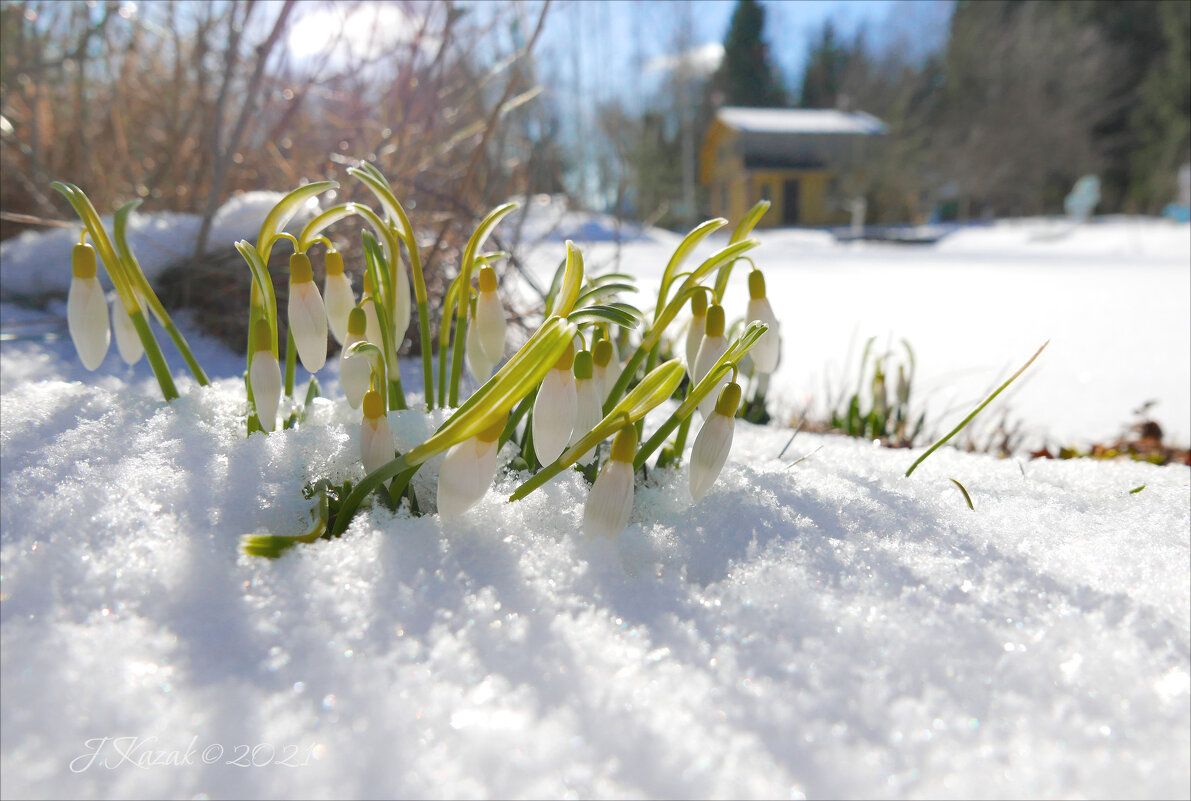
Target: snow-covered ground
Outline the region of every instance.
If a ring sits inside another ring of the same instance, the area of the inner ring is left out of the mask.
[[[243,358],[183,326],[215,385],[199,389],[171,356],[182,398],[165,406],[144,365],[130,371],[112,353],[95,375],[79,367],[68,340],[38,337],[37,313],[3,305],[4,330],[20,336],[0,343],[0,795],[7,797],[1188,797],[1191,761],[1191,470],[1120,462],[999,460],[941,449],[907,479],[902,474],[920,451],[892,451],[851,439],[800,434],[782,457],[789,430],[740,424],[732,456],[716,487],[698,504],[686,495],[686,470],[652,472],[619,542],[587,541],[578,532],[587,486],[567,473],[516,505],[505,501],[524,474],[502,474],[481,505],[456,522],[375,511],[360,516],[343,539],[301,548],[274,562],[237,555],[238,535],[252,531],[297,532],[308,507],[298,489],[314,477],[359,477],[354,427],[330,365],[309,423],[269,437],[242,438]],[[1101,243],[1031,237],[1024,223],[958,233],[934,248],[838,246],[816,232],[763,232],[759,254],[786,337],[786,357],[774,389],[794,400],[826,377],[825,357],[843,362],[849,336],[904,335],[916,348],[923,383],[975,375],[976,396],[1049,337],[1053,342],[1012,404],[1051,430],[1098,420],[1112,433],[1139,401],[1158,395],[1167,430],[1188,432],[1188,229],[1124,219],[1093,228]],[[644,286],[657,277],[674,242],[656,232],[621,252]],[[400,449],[420,441],[432,423],[416,411],[391,414]],[[1082,358],[1101,359],[1080,397]],[[976,506],[970,511],[949,478],[961,480]],[[426,493],[438,466],[432,461],[418,480]],[[408,365],[406,387],[417,387],[417,365]],[[16,265],[5,248],[2,282]],[[592,245],[589,268],[608,255]]]

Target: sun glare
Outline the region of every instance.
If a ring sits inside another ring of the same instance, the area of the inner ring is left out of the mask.
[[[336,4],[321,6],[296,20],[287,39],[290,50],[296,57],[307,58],[325,54],[329,49],[333,58],[338,60],[375,58],[397,46],[407,44],[414,39],[422,25],[421,21],[410,16],[400,6],[384,3],[363,3],[349,7]],[[429,37],[424,36],[420,46],[427,47]]]

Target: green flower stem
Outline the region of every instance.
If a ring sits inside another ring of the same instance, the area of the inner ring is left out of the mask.
[[[404,456],[399,456],[364,478],[342,502],[331,533],[332,537],[337,537],[343,534],[359,506],[368,496],[385,482],[399,474],[404,475],[406,484],[421,465],[409,465]]]
[[[472,234],[465,248],[461,265],[459,293],[455,305],[456,312],[455,331],[452,348],[451,376],[449,390],[448,404],[453,407],[458,404],[458,388],[464,356],[464,340],[466,320],[465,306],[472,270],[477,260],[476,255],[488,235],[501,219],[517,207],[515,203],[507,203],[498,207],[488,214]]]
[[[438,359],[438,395],[441,407],[447,407],[447,354],[449,347],[451,326],[454,320],[461,280],[461,276],[457,276],[448,287],[445,297],[440,324]]]
[[[423,371],[425,402],[428,410],[434,408],[435,399],[432,364],[433,360],[431,347],[428,304],[425,299],[417,298],[418,321]],[[424,294],[425,290],[424,281],[421,277],[421,268],[419,263],[416,273],[417,279],[415,285],[420,281]]]
[[[389,390],[388,397],[390,410],[403,410],[408,408],[405,401],[402,383],[400,379],[399,372],[395,370],[392,374],[392,378],[389,382]]]
[[[285,362],[284,385],[284,390],[286,397],[292,398],[295,374],[296,362],[296,344],[291,330],[287,330],[287,336]]]
[[[125,271],[140,297],[144,299],[152,312],[169,336],[184,359],[189,370],[201,386],[209,385],[210,381],[190,350],[188,344],[176,327],[147,280],[140,265],[127,242],[126,227],[128,215],[142,202],[137,200],[126,204],[117,211],[113,218],[116,247]]]
[[[609,414],[624,394],[630,382],[647,356],[648,350],[640,345],[634,352],[625,365],[617,381],[605,401],[603,409],[605,415]]]
[[[180,396],[173,382],[161,351],[149,327],[148,323],[142,310],[137,309],[129,315],[145,349],[146,356],[167,402]]]
[[[531,410],[537,395],[537,388],[535,387],[530,393],[526,395],[513,411],[508,420],[498,440],[498,449],[511,439],[515,432],[517,426],[527,413]]]
[[[982,410],[1025,371],[1038,357],[1049,343],[1048,339],[1033,356],[1006,381],[995,390],[951,431],[935,443],[912,464],[905,474],[908,478],[919,464],[962,429]]]

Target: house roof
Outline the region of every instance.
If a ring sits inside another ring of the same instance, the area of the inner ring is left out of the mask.
[[[861,134],[865,135],[882,134],[886,132],[886,125],[876,117],[861,111],[846,112],[834,109],[793,109],[722,107],[717,112],[716,118],[730,128],[746,133],[769,134]]]

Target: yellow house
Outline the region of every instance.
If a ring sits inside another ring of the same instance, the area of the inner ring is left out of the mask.
[[[755,203],[765,198],[772,203],[771,210],[761,219],[760,226],[830,225],[847,223],[851,217],[844,205],[841,177],[859,175],[880,136],[887,130],[883,121],[861,111],[720,107],[705,136],[700,155],[700,181],[709,188],[711,213],[736,222]]]

